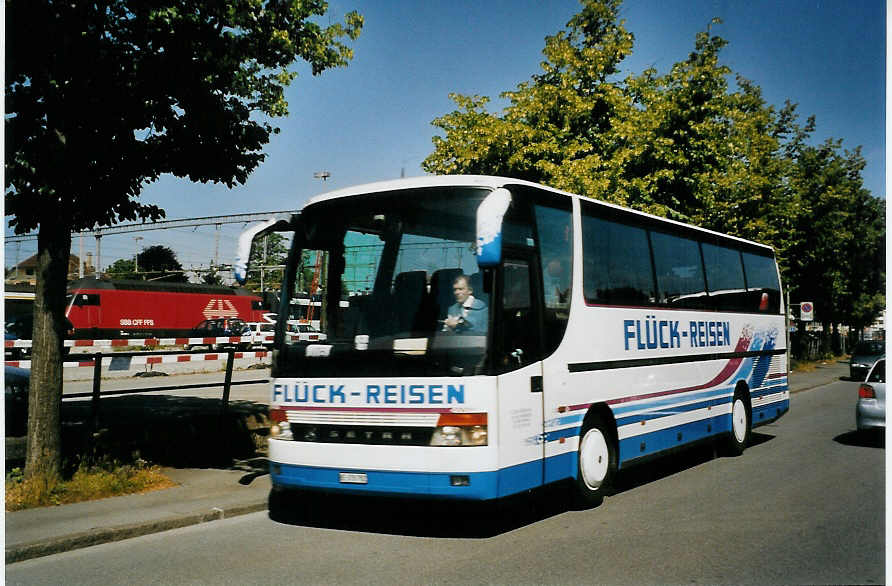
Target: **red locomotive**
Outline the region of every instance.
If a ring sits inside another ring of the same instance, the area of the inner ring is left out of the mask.
[[[66,315],[74,327],[74,337],[98,339],[135,336],[148,337],[188,337],[201,321],[214,318],[239,318],[247,322],[263,321],[264,309],[260,298],[243,289],[206,285],[147,281],[101,280],[90,278],[69,282]]]

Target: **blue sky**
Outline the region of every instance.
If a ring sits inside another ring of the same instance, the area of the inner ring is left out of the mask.
[[[282,132],[267,146],[268,160],[252,174],[246,185],[232,189],[167,177],[145,188],[140,199],[160,205],[171,219],[188,217],[300,208],[309,197],[326,190],[367,182],[422,174],[420,163],[432,150],[433,119],[454,109],[449,92],[491,96],[498,105],[497,95],[538,73],[545,36],[559,31],[579,8],[577,0],[477,0],[471,1],[331,0],[329,11],[333,22],[354,8],[366,17],[362,36],[354,43],[355,57],[351,65],[312,77],[306,67],[298,66],[299,76],[287,92],[290,116],[276,121]],[[635,37],[634,53],[622,63],[623,74],[639,73],[651,65],[664,72],[693,49],[695,36],[716,16],[724,21],[711,30],[730,42],[722,53],[723,63],[761,87],[766,101],[779,107],[788,99],[798,104],[802,123],[812,113],[817,118],[816,143],[830,136],[843,139],[846,149],[861,145],[868,165],[863,174],[866,187],[876,195],[885,197],[885,37],[886,9],[883,0],[747,0],[626,0],[620,14]],[[213,255],[215,241],[212,228],[167,233],[147,232],[139,246],[161,243],[174,247],[185,266],[206,264]],[[102,243],[102,264],[133,254],[136,244],[132,236],[106,237]],[[220,241],[222,262],[231,256],[238,227],[225,229]],[[5,246],[7,265],[34,252],[36,243],[24,243],[18,253],[10,243]],[[324,184],[312,174],[325,169],[332,177]]]

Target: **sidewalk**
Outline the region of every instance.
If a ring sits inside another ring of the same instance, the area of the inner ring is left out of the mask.
[[[116,497],[95,501],[6,513],[5,528],[6,564],[104,543],[244,514],[266,510],[270,483],[264,461],[244,462],[230,469],[194,468],[165,468],[165,472],[178,486],[168,489],[141,494]],[[790,393],[797,393],[833,382],[848,375],[848,363],[829,362],[809,372],[791,374]]]
[[[270,481],[265,469],[246,466],[242,469],[182,469],[164,468],[164,473],[179,485],[172,488],[140,494],[114,497],[93,501],[5,513],[5,547],[7,564],[85,547],[254,512],[266,510]]]

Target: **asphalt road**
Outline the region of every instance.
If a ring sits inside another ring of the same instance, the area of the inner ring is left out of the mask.
[[[283,524],[259,513],[23,562],[6,567],[6,583],[149,584],[415,583],[584,584],[771,584],[882,583],[884,579],[884,448],[880,439],[853,434],[856,383],[839,382],[793,396],[792,411],[779,422],[756,430],[755,443],[739,458],[715,458],[710,448],[695,449],[659,464],[639,468],[622,475],[617,491],[596,509],[574,510],[557,503],[556,490],[518,500],[498,514],[467,507],[449,507],[425,503],[391,503],[383,500],[313,501],[308,511]]]

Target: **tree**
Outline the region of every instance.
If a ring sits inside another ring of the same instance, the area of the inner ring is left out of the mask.
[[[630,115],[632,107],[619,82],[613,80],[620,62],[631,52],[633,37],[617,19],[620,0],[585,0],[581,11],[568,22],[566,30],[546,38],[542,72],[513,90],[500,95],[511,102],[502,115],[489,114],[485,109],[488,97],[450,95],[460,109],[434,120],[433,125],[445,131],[445,136],[434,136],[434,152],[422,163],[425,171],[444,174],[479,173],[501,175],[541,182],[589,196],[624,204],[612,181],[617,175],[610,170],[618,159],[614,156],[624,143],[617,124]]]
[[[154,281],[180,282],[184,283],[188,281],[182,266],[177,259],[175,252],[168,247],[161,245],[153,245],[142,249],[138,254],[138,267],[136,259],[118,259],[109,266],[105,272],[113,279],[149,280]]]
[[[155,220],[164,216],[160,207],[137,200],[143,186],[165,173],[203,182],[243,183],[264,158],[262,149],[276,129],[269,120],[288,114],[284,91],[297,74],[287,68],[297,59],[308,61],[314,75],[349,62],[353,51],[341,40],[358,38],[363,18],[351,11],[342,23],[319,26],[326,3],[291,0],[173,0],[148,3],[137,0],[102,0],[91,2],[8,0],[6,4],[6,208],[17,234],[39,228],[37,281],[26,473],[56,475],[60,469],[61,348],[65,328],[63,314],[71,231],[112,224],[124,220]]]
[[[842,151],[842,141],[830,139],[815,147],[798,140],[793,152],[795,158],[789,172],[789,182],[797,200],[794,235],[788,250],[789,268],[787,275],[793,301],[813,301],[824,332],[822,351],[826,353],[832,351],[830,333],[835,331],[838,324],[847,323],[859,329],[874,322],[886,304],[882,292],[885,287],[885,222],[882,202],[863,189],[861,177],[864,162],[859,150]]]
[[[118,259],[107,267],[104,273],[113,279],[119,280],[122,279],[135,279],[139,278],[136,272],[135,262],[134,259]]]
[[[201,276],[201,283],[208,285],[212,285],[221,286],[224,284],[222,278],[212,263],[212,268]]]
[[[137,275],[139,279],[156,281],[177,282],[184,283],[188,281],[182,266],[177,259],[176,254],[171,248],[161,245],[154,245],[144,248],[139,254],[138,265],[139,271]]]
[[[261,292],[261,271],[259,267],[284,267],[287,260],[288,251],[286,238],[281,234],[273,232],[269,234],[262,240],[255,242],[251,251],[249,265],[253,269],[248,272],[245,286],[251,290]],[[285,269],[273,268],[263,270],[263,291],[279,291]]]

